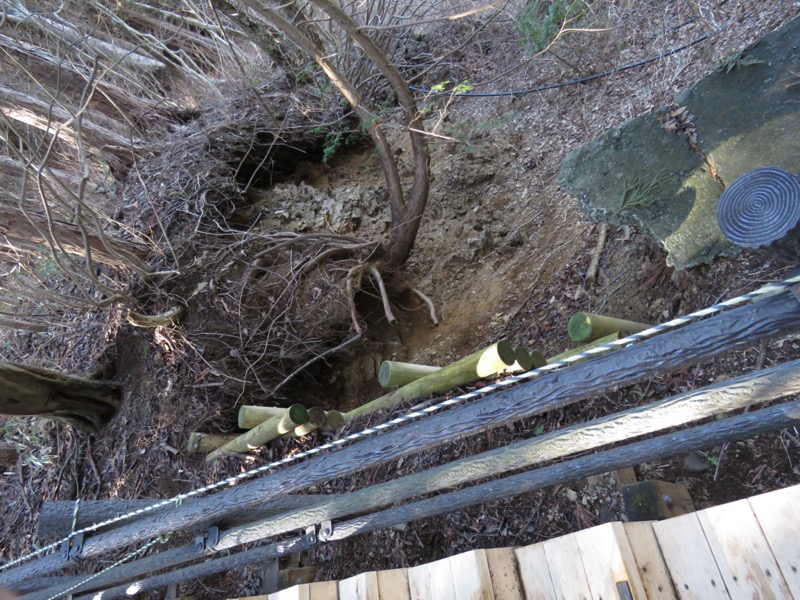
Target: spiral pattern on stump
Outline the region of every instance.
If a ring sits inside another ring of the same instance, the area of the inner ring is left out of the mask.
[[[725,191],[720,199],[717,210],[719,225],[722,231],[731,242],[739,246],[753,249],[768,245],[785,237],[797,226],[800,219],[800,180],[794,174],[777,167],[762,167],[749,172],[741,176]]]

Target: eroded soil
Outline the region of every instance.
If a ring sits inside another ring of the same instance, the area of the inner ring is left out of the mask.
[[[675,1],[667,2],[600,2],[592,4],[599,32],[569,34],[548,53],[534,60],[515,37],[512,22],[501,22],[480,34],[422,87],[444,80],[472,82],[477,92],[526,90],[547,83],[572,80],[660,54],[722,27],[708,41],[646,65],[587,83],[536,93],[461,99],[451,104],[443,121],[436,101],[427,124],[439,137],[431,138],[433,182],[430,200],[410,262],[387,279],[400,323],[393,327],[386,323],[379,300],[366,285],[357,302],[368,333],[358,349],[317,365],[282,391],[282,402],[301,396],[310,404],[347,409],[380,395],[374,372],[382,359],[443,365],[501,338],[553,355],[571,346],[564,330],[570,314],[583,309],[649,323],[660,322],[755,288],[786,274],[787,268],[748,253],[676,274],[666,267],[663,252],[633,229],[610,227],[594,280],[585,277],[597,243],[599,226],[589,222],[555,183],[561,160],[569,150],[629,118],[670,103],[673,97],[735,50],[755,40],[800,11],[798,3],[733,0],[724,3]],[[189,431],[232,432],[239,405],[253,400],[229,394],[204,376],[204,357],[190,331],[135,329],[124,323],[121,311],[85,315],[68,330],[55,330],[43,338],[20,332],[4,333],[5,358],[84,373],[102,360],[125,386],[125,399],[117,417],[100,433],[86,436],[50,423],[6,423],[4,436],[21,447],[23,458],[0,479],[2,525],[0,559],[8,560],[33,550],[40,503],[51,500],[137,498],[166,498],[318,443],[330,434],[317,434],[265,448],[247,460],[233,459],[210,465],[184,451]],[[624,515],[620,495],[610,474],[365,536],[313,549],[301,561],[321,567],[318,579],[340,579],[361,571],[412,565],[477,547],[517,546],[538,541]],[[786,338],[627,389],[611,391],[591,400],[342,480],[332,481],[311,493],[344,492],[443,462],[663,397],[800,355],[800,341]],[[639,477],[686,483],[700,508],[800,482],[798,432],[787,431],[700,454],[711,468],[701,472],[687,471],[681,456],[637,467]],[[342,200],[334,227],[357,233],[381,228],[386,210],[379,204],[382,182],[378,161],[369,147],[345,149],[328,165],[304,163],[279,186],[293,199],[308,185],[309,206],[323,196]],[[243,595],[259,591],[256,568],[182,586],[182,592],[210,598]],[[422,289],[435,303],[441,324],[433,328],[425,308],[407,288]],[[285,228],[315,226],[311,217],[273,213]],[[189,291],[203,281],[185,282]]]

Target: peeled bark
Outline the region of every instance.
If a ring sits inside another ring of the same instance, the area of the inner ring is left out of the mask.
[[[11,416],[36,416],[67,423],[82,431],[91,432],[99,430],[115,413],[121,399],[121,387],[116,383],[67,374],[47,369],[0,361],[0,414]]]

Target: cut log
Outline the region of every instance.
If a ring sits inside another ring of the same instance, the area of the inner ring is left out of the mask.
[[[615,333],[628,335],[648,329],[651,325],[606,316],[583,312],[578,312],[568,321],[568,334],[573,341],[580,342],[590,342]]]
[[[445,391],[503,372],[516,361],[516,356],[513,348],[507,342],[501,341],[434,372],[349,412],[345,416],[348,421],[379,410],[392,410],[404,402],[416,400],[426,395]]]
[[[199,432],[190,432],[187,448],[187,453],[199,453],[206,454],[222,446],[236,438],[239,434],[210,434]]]
[[[242,429],[251,429],[262,423],[268,419],[278,416],[282,416],[286,414],[287,409],[283,407],[268,407],[260,406],[244,405],[240,407],[238,415],[238,426]]]
[[[298,426],[286,436],[297,437],[301,437],[308,434],[325,425],[326,421],[326,412],[322,409],[318,407],[313,407],[308,409],[308,421]]]
[[[619,339],[619,333],[612,333],[612,334],[602,337],[594,341],[566,351],[547,359],[547,364],[551,364],[593,348]]]
[[[749,172],[736,179],[723,193],[717,206],[717,215],[720,228],[729,241],[738,246],[754,250],[762,254],[793,264],[800,263],[800,178],[789,172],[777,167],[762,167]]]
[[[346,423],[346,419],[344,414],[337,410],[333,410],[329,411],[326,411],[326,421],[323,429],[327,431],[332,431],[336,430],[340,428]]]
[[[297,426],[308,421],[308,410],[300,404],[294,404],[288,408],[284,415],[273,417],[253,428],[212,452],[206,458],[206,462],[211,462],[221,457],[226,453],[245,453],[255,448],[262,446],[291,431]]]
[[[383,361],[379,369],[378,380],[380,385],[385,388],[402,386],[417,380],[424,376],[440,370],[440,367],[423,365],[394,361]]]
[[[519,346],[515,348],[515,363],[506,370],[507,373],[518,373],[530,371],[532,369],[544,366],[547,362],[543,355],[537,351],[529,351],[523,346]]]

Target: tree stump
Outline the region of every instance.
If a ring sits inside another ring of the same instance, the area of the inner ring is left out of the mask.
[[[720,228],[729,241],[737,245],[792,264],[800,263],[800,177],[778,167],[762,167],[749,172],[736,179],[723,194],[718,204],[717,213]]]

